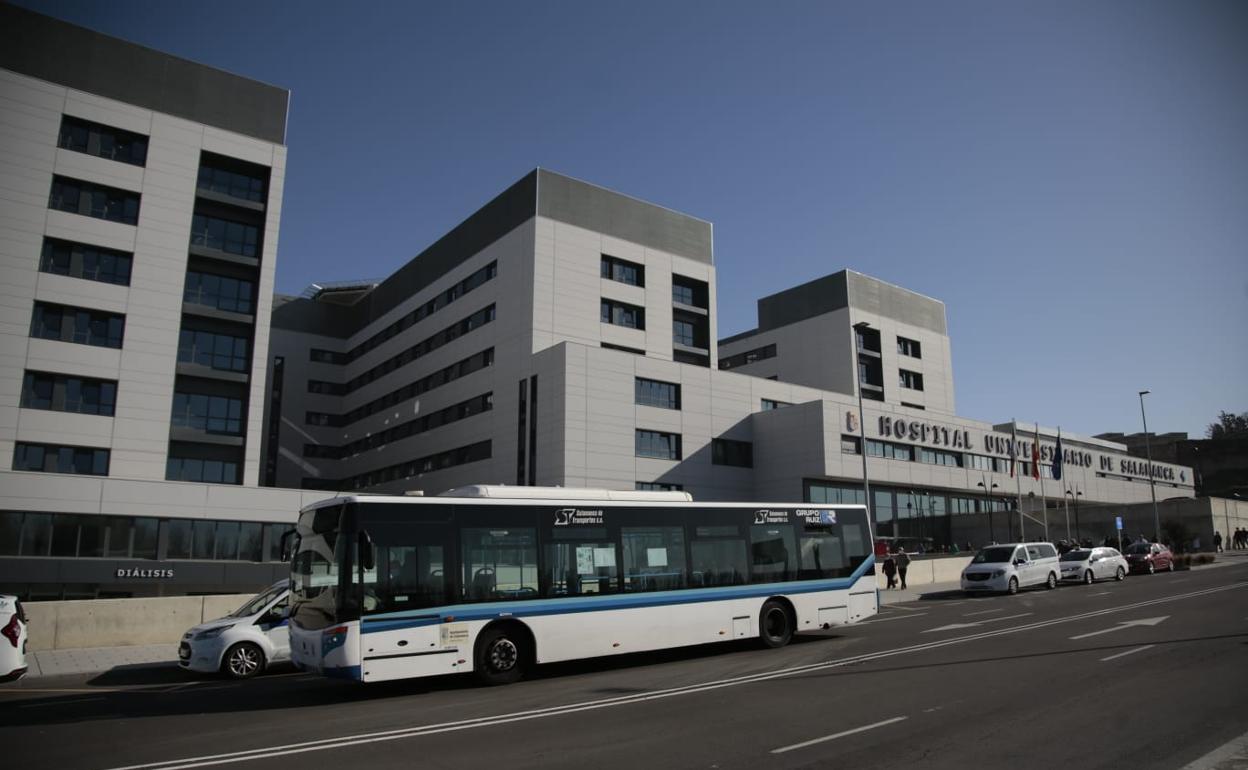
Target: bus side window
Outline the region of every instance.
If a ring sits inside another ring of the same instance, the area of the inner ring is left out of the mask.
[[[538,568],[536,530],[531,528],[467,528],[462,531],[463,599],[470,601],[492,601],[534,598],[538,595]]]
[[[624,577],[624,591],[629,592],[659,591],[685,588],[686,565],[683,527],[624,527],[621,531],[625,572]]]
[[[691,542],[691,586],[695,588],[725,585],[738,585],[746,583],[749,570],[745,540],[737,525],[722,526],[698,526],[694,528],[694,536]]]
[[[834,578],[847,575],[845,555],[842,548],[841,538],[836,536],[829,528],[807,527],[800,539],[801,561],[800,579]]]
[[[798,561],[798,553],[794,528],[791,524],[752,525],[750,531],[752,559],[751,582],[766,583],[797,579]]]

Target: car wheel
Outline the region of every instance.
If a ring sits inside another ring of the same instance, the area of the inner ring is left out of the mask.
[[[1123,581],[1125,577],[1125,572],[1122,567],[1118,567],[1115,574],[1115,581]]]
[[[248,642],[241,642],[228,649],[223,659],[222,670],[228,676],[235,679],[247,679],[255,676],[262,672],[265,666],[265,655],[258,645]]]
[[[524,665],[527,658],[527,643],[510,628],[495,628],[484,633],[477,642],[476,649],[475,673],[481,682],[488,685],[508,684],[519,680],[524,672]]]
[[[787,645],[791,640],[793,633],[792,623],[788,610],[780,602],[768,601],[762,606],[759,619],[760,639],[764,646],[770,648],[778,648]]]
[[[1047,579],[1045,586],[1046,590],[1055,590],[1058,584],[1058,580],[1055,573],[1050,572]]]
[[[1173,559],[1171,559],[1168,564],[1168,571],[1170,572],[1174,572],[1175,570],[1175,563]]]
[[[1091,585],[1094,581],[1094,576],[1092,570],[1087,570],[1085,573],[1083,583]]]
[[[1019,585],[1017,577],[1011,577],[1007,585],[1007,593],[1011,595],[1017,594],[1019,589]]]
[[[1155,574],[1156,569],[1155,564],[1151,561],[1149,561],[1147,567],[1148,574]]]

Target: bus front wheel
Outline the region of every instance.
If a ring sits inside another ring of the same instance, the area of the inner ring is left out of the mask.
[[[782,603],[775,601],[767,601],[761,609],[759,622],[760,630],[760,638],[764,646],[770,648],[778,648],[787,645],[793,636],[793,622],[789,611]]]
[[[513,629],[504,627],[489,629],[482,634],[477,644],[474,670],[478,678],[483,684],[492,685],[508,684],[519,680],[523,674],[527,653],[526,640]]]

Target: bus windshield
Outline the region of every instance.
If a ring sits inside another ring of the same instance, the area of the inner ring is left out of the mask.
[[[340,595],[339,568],[345,538],[339,538],[343,506],[330,506],[304,512],[300,517],[296,530],[297,544],[291,567],[291,602],[290,617],[292,622],[305,629],[315,630],[327,627],[337,620]]]

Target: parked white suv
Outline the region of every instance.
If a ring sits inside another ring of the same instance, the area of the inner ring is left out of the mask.
[[[1061,572],[1056,548],[1050,543],[1036,542],[993,545],[982,548],[963,571],[961,579],[961,589],[968,594],[994,592],[1017,593],[1021,588],[1042,585],[1051,590],[1057,586]]]
[[[16,596],[0,594],[0,682],[10,682],[21,678],[27,671],[26,653],[27,639],[27,618],[21,605]]]
[[[290,659],[287,611],[289,594],[287,581],[282,581],[273,585],[248,601],[236,611],[225,617],[195,626],[185,633],[179,646],[179,665],[186,670],[209,673],[218,671],[233,678],[244,679],[257,675],[273,662]]]

